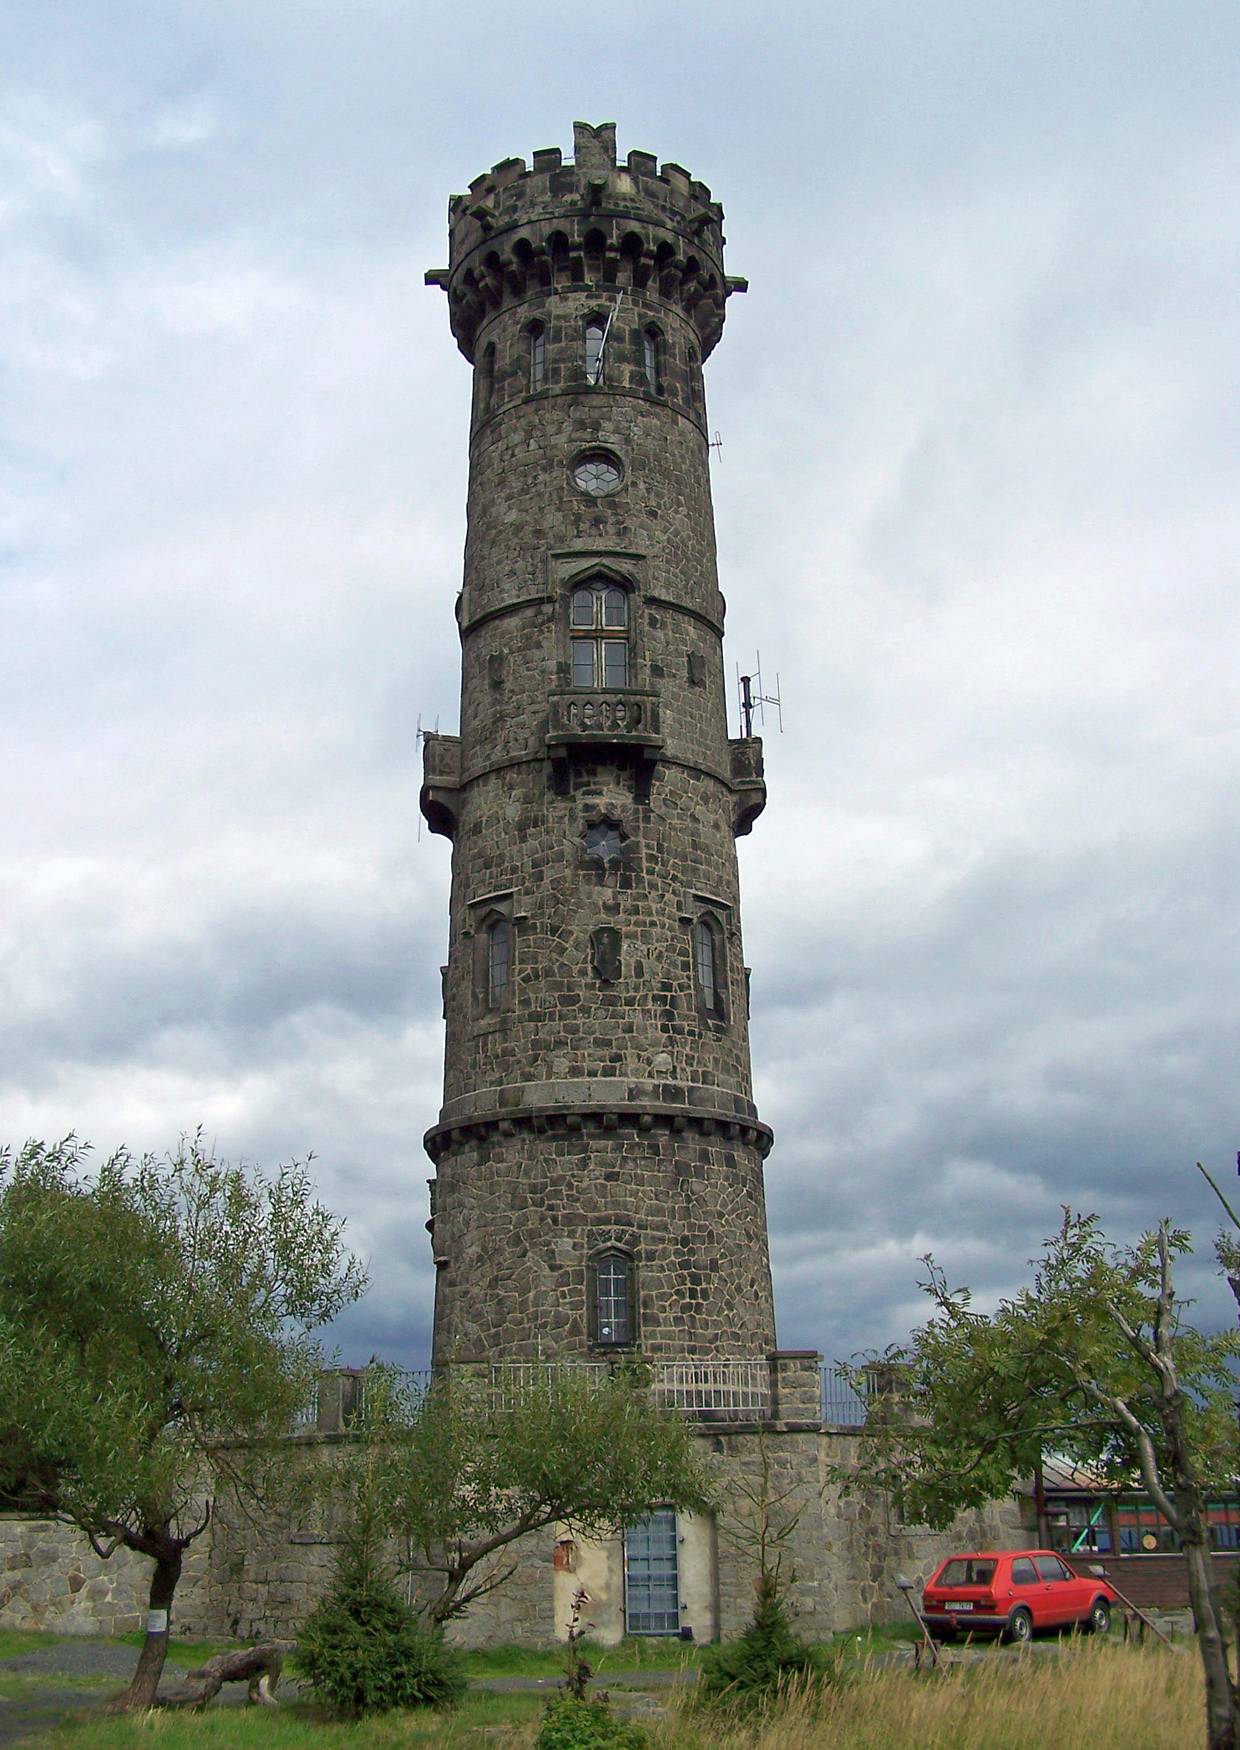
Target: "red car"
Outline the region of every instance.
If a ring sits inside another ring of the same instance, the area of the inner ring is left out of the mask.
[[[996,1633],[1009,1642],[1026,1643],[1036,1630],[1078,1626],[1100,1634],[1108,1631],[1116,1593],[1102,1578],[1078,1575],[1057,1555],[1044,1549],[972,1553],[948,1557],[923,1590],[923,1613],[932,1635],[939,1639],[954,1639],[958,1633]]]

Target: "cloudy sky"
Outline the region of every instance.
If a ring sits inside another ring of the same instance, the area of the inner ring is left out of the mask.
[[[1118,1237],[1167,1212],[1200,1231],[1202,1312],[1227,1317],[1205,1250],[1214,1216],[1191,1165],[1200,1156],[1231,1181],[1238,1123],[1237,760],[1239,14],[1233,1],[903,0],[474,8],[391,0],[63,0],[5,10],[0,30],[0,1139],[64,1134],[158,1149],[200,1123],[225,1156],[267,1163],[315,1151],[320,1188],[371,1265],[374,1288],[336,1334],[346,1359],[424,1357],[432,1302],[421,1135],[438,1110],[448,845],[417,830],[417,722],[455,729],[459,657],[452,612],[461,559],[469,379],[423,271],[446,259],[445,201],[495,160],[570,141],[573,117],[618,122],[620,142],[687,165],[726,205],[730,270],[751,278],[707,373],[729,661],[781,675],[785,733],[767,723],[769,809],[741,850],[759,1107],[778,1135],[767,1179],[781,1341],[838,1357],[898,1339],[920,1315],[916,1259],[928,1249],[988,1297],[1014,1288],[1062,1202],[1099,1211]]]

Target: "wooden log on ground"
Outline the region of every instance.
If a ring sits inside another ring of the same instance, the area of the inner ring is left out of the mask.
[[[252,1703],[270,1706],[278,1705],[275,1693],[288,1645],[273,1641],[260,1643],[250,1648],[220,1654],[186,1674],[184,1681],[160,1687],[156,1697],[156,1706],[201,1708],[216,1696],[225,1683],[244,1681],[248,1683],[248,1699]]]

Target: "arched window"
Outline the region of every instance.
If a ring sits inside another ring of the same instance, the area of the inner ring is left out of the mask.
[[[632,1258],[622,1250],[608,1250],[595,1256],[591,1263],[590,1304],[591,1341],[602,1345],[625,1345],[635,1341],[635,1272]]]
[[[515,998],[515,968],[518,952],[517,918],[526,914],[516,912],[517,897],[514,891],[491,893],[475,901],[469,901],[465,930],[471,944],[472,974],[470,999],[471,1019],[484,1030],[501,1021],[505,1013],[513,1009]]]
[[[529,344],[529,386],[532,392],[544,386],[546,378],[546,335],[544,325],[538,321],[531,323],[527,331]]]
[[[592,316],[586,322],[584,339],[585,349],[585,373],[587,381],[591,384],[597,384],[602,381],[604,341],[606,336],[606,324],[601,316]]]
[[[602,688],[625,687],[629,684],[629,609],[627,591],[600,579],[578,587],[572,593],[570,607],[570,632],[572,683],[574,687]]]
[[[657,388],[661,377],[661,335],[659,330],[653,326],[643,330],[642,339],[643,373],[648,387]]]
[[[509,988],[511,963],[511,938],[509,920],[502,916],[495,916],[487,924],[485,934],[485,1003],[488,1010],[498,1010],[505,1006]]]
[[[723,935],[717,920],[704,913],[696,919],[693,926],[693,959],[695,988],[699,1005],[706,1015],[722,1020],[726,1016],[725,999],[726,979],[723,948]]]

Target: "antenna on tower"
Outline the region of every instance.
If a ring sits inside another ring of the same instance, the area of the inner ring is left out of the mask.
[[[765,707],[769,705],[776,709],[779,732],[783,734],[782,705],[780,690],[780,676],[777,670],[774,692],[765,694],[761,670],[760,652],[756,652],[754,672],[750,674],[741,674],[737,664],[737,674],[742,732],[744,738],[752,737],[755,712],[761,724],[765,727]]]
[[[598,383],[603,381],[605,354],[606,347],[613,323],[623,301],[627,288],[621,288],[615,304],[609,312],[607,317],[595,367],[594,383]]]
[[[712,440],[708,442],[708,449],[714,450],[721,461],[723,442],[720,432],[716,429]]]

